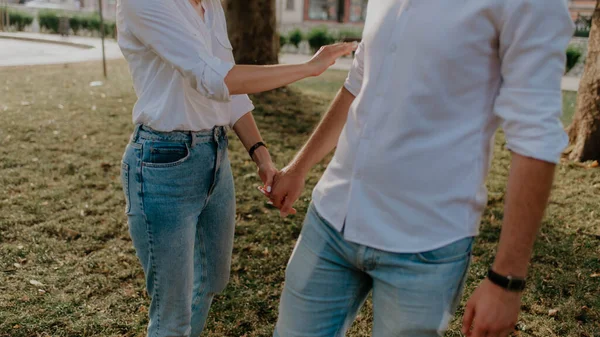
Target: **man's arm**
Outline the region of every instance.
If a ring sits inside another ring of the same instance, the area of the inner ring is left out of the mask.
[[[520,278],[526,278],[534,243],[541,223],[551,190],[555,169],[555,164],[534,159],[513,153],[507,189],[505,205],[505,216],[496,257],[492,269],[498,274]],[[521,301],[521,293],[511,292],[497,286],[490,281],[486,279],[473,294],[467,304],[463,321],[463,333],[469,336],[487,336],[491,333],[495,336],[506,336],[513,330],[517,322]],[[473,332],[468,331],[472,326]],[[476,315],[479,320],[474,320]]]
[[[286,216],[292,212],[292,206],[301,194],[304,187],[306,176],[312,167],[318,163],[329,153],[335,148],[342,130],[346,122],[349,110],[355,98],[353,94],[344,87],[338,93],[328,111],[308,141],[302,148],[290,164],[279,173],[275,178],[273,190],[270,196],[274,206],[280,209],[282,216]]]
[[[491,270],[506,277],[522,278],[526,275],[534,243],[550,192],[555,167],[568,141],[560,119],[562,107],[560,86],[566,62],[565,50],[573,32],[573,23],[566,4],[563,0],[549,0],[542,2],[518,0],[502,2],[502,13],[497,13],[501,24],[499,43],[502,84],[494,106],[494,113],[501,119],[507,142],[507,147],[513,154],[507,190],[504,220],[498,252]],[[518,319],[522,293],[503,289],[487,279],[481,283],[468,302],[463,321],[463,333],[471,337],[504,337],[509,335]]]
[[[500,240],[493,268],[494,271],[503,275],[509,275],[521,278],[526,277],[533,246],[541,223],[551,190],[555,169],[555,164],[525,157],[513,152],[506,196],[505,215]]]

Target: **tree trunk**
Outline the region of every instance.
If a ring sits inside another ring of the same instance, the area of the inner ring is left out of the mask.
[[[234,50],[235,61],[239,64],[257,64],[261,65],[278,63],[279,40],[277,33],[276,4],[275,0],[226,0],[226,10],[229,34]]]
[[[577,109],[572,123],[568,129],[569,138],[571,146],[569,157],[571,160],[578,161],[600,160],[600,0],[598,0],[596,6],[592,19],[592,26],[589,39],[588,51],[588,55],[586,59],[585,69],[580,84],[577,101]]]

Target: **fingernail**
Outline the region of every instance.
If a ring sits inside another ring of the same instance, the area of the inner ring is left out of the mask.
[[[270,186],[267,187],[267,191],[269,194],[272,190],[272,187]]]

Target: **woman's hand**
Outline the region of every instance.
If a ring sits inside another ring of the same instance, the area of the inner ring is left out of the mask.
[[[342,56],[350,54],[358,48],[358,43],[339,43],[331,45],[321,47],[311,60],[307,62],[311,69],[311,76],[319,76],[335,63],[338,58]]]
[[[272,161],[268,160],[270,161],[258,164],[257,163],[258,169],[258,173],[260,178],[263,183],[263,186],[258,188],[267,196],[269,196],[271,192],[275,176],[277,175],[278,171]]]

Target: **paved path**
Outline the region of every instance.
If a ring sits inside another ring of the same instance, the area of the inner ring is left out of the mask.
[[[32,65],[45,64],[58,64],[102,60],[101,40],[97,38],[81,37],[76,36],[64,37],[57,35],[29,33],[0,33],[0,66]],[[106,38],[105,44],[107,59],[119,59],[123,57],[115,40]],[[310,55],[286,54],[281,54],[280,63],[292,64],[305,62],[310,59]],[[564,77],[562,81],[562,89],[568,91],[577,91],[579,86],[579,77]],[[352,58],[346,57],[337,61],[331,69],[344,70],[349,70],[352,64]]]
[[[15,66],[49,64],[59,64],[102,60],[101,44],[101,40],[97,38],[73,37],[62,37],[58,35],[26,33],[0,33],[0,66]],[[116,42],[110,38],[105,40],[106,55],[107,59],[118,59],[123,57]]]

